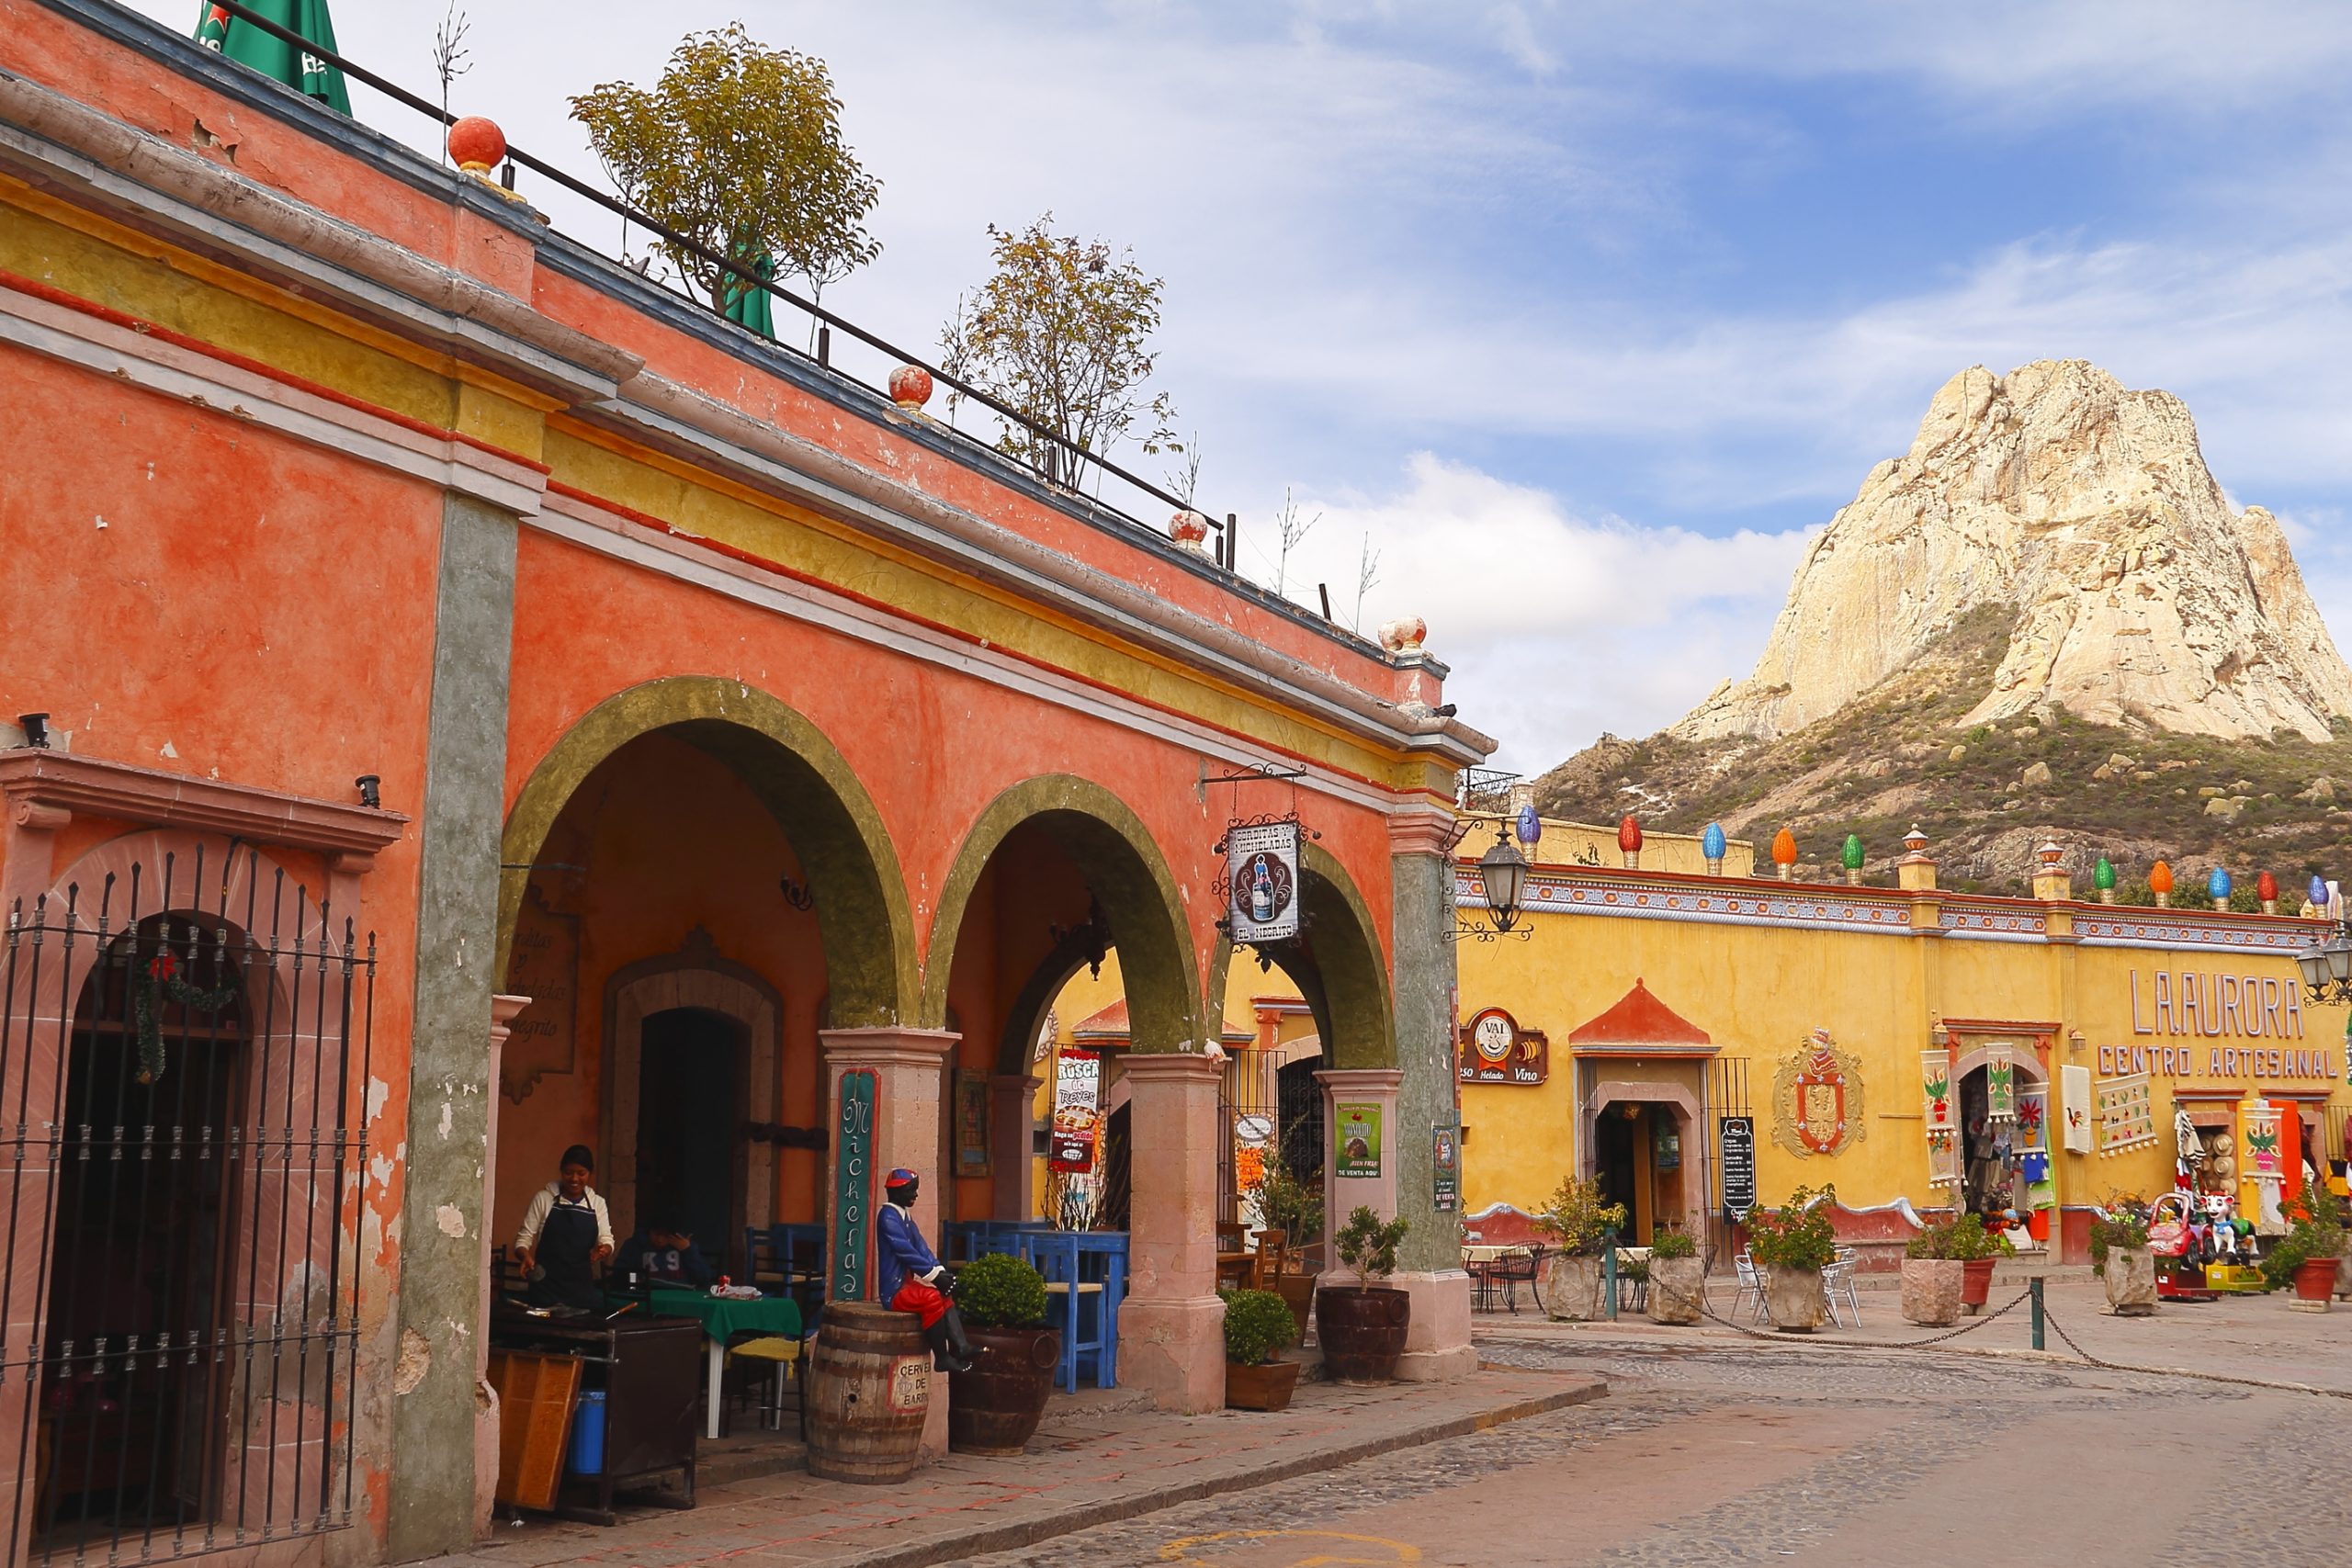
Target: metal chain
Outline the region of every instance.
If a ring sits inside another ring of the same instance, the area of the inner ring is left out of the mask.
[[[2044,1322],[2083,1361],[2098,1369],[2138,1375],[2182,1378],[2227,1385],[2287,1392],[2301,1392],[2326,1397],[2352,1400],[2352,1390],[2326,1388],[2310,1385],[2289,1385],[2278,1382],[2233,1376],[2182,1368],[2147,1368],[2107,1361],[2086,1351],[2044,1306]]]
[[[1892,1341],[1852,1341],[1835,1339],[1819,1339],[1813,1343],[1838,1345],[1866,1349],[1885,1348],[1917,1348],[1933,1346],[1981,1328],[1998,1319],[2030,1299],[2031,1292],[2030,1289],[1996,1311],[1977,1317],[1956,1328],[1921,1339]],[[1767,1333],[1738,1323],[1715,1312],[1702,1293],[1699,1308],[1704,1316],[1751,1337],[1784,1343],[1787,1338],[1777,1331]]]

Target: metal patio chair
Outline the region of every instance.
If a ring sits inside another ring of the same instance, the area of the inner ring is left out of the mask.
[[[1748,1307],[1750,1323],[1761,1321],[1766,1314],[1762,1276],[1748,1249],[1743,1247],[1733,1256],[1738,1284],[1732,1314],[1736,1320],[1742,1306]]]

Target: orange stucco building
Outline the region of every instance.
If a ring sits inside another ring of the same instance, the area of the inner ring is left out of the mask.
[[[1308,940],[1272,951],[1315,1007],[1331,1083],[1411,1129],[1453,1119],[1450,850],[1455,775],[1492,747],[1442,707],[1442,667],[1413,644],[1387,652],[1239,580],[1199,550],[1073,496],[854,378],[742,331],[550,229],[530,207],[100,0],[0,0],[0,402],[11,437],[0,493],[0,1094],[7,1100],[0,1464],[15,1560],[65,1551],[54,1495],[130,1484],[51,1455],[56,1432],[151,1420],[145,1531],[171,1552],[400,1560],[465,1546],[484,1517],[482,1348],[487,1261],[567,1144],[590,1143],[618,1226],[654,1189],[729,1238],[764,1222],[836,1224],[828,1125],[843,1072],[872,1072],[880,1091],[874,1162],[925,1171],[927,1224],[1027,1213],[1030,1043],[1059,984],[1107,943],[1127,982],[1137,1165],[1120,1375],[1180,1410],[1222,1399],[1209,1213],[1217,1183],[1214,1035],[1227,979],[1218,841],[1275,786],[1215,781],[1269,765],[1295,774]],[[1467,1292],[1430,1204],[1426,1134],[1359,1192],[1421,1220],[1403,1279],[1417,1293],[1409,1372],[1445,1376],[1467,1362]],[[988,1080],[993,1169],[950,1177],[944,1109],[956,1078]],[[259,1378],[137,1370],[156,1338],[265,1368]],[[77,1185],[74,1164],[100,1149],[178,1163],[174,1179]],[[57,1265],[83,1247],[127,1262],[93,1295]]]

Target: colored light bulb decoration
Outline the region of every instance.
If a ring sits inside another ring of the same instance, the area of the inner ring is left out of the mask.
[[[1793,881],[1795,863],[1798,857],[1798,847],[1792,830],[1784,827],[1777,832],[1771,845],[1771,856],[1777,867],[1780,880]]]
[[[2273,874],[2266,870],[2258,874],[2256,881],[2256,896],[2262,910],[2266,914],[2276,915],[2279,893],[2278,886]]]
[[[2309,883],[2308,898],[2316,912],[2324,915],[2329,904],[2328,890],[2324,879],[2315,873]]]
[[[2218,911],[2228,909],[2233,885],[2230,874],[2224,867],[2217,865],[2210,872],[2207,891],[2214,908]]]
[[[1634,815],[1628,814],[1623,818],[1619,826],[1617,839],[1622,853],[1623,866],[1628,869],[1637,868],[1644,840],[1641,828]]]
[[[2093,882],[2102,904],[2110,905],[2114,904],[2117,875],[2114,865],[2109,858],[2103,855],[2097,861],[2093,874]]]
[[[2159,860],[2151,866],[2148,881],[2158,908],[2169,908],[2174,886],[2174,874],[2167,862]]]
[[[1702,848],[1709,875],[1721,875],[1727,849],[1726,836],[1719,822],[1710,822],[1702,835]]]
[[[1841,860],[1849,885],[1860,886],[1862,881],[1866,857],[1864,847],[1858,833],[1849,832],[1844,841],[1841,852]]]
[[[1521,806],[1514,819],[1514,834],[1521,844],[1532,850],[1538,844],[1542,836],[1542,822],[1534,806],[1531,803]]]

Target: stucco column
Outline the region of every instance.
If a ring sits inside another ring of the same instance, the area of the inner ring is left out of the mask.
[[[1386,1220],[1397,1213],[1398,1168],[1404,1130],[1398,1121],[1400,1069],[1320,1069],[1313,1075],[1323,1088],[1325,1122],[1329,1145],[1325,1151],[1327,1226],[1335,1238],[1357,1206],[1368,1206]],[[1347,1150],[1340,1109],[1343,1105],[1369,1105],[1374,1108],[1379,1138],[1377,1176],[1346,1176],[1339,1173]],[[1328,1283],[1354,1284],[1354,1275],[1339,1262],[1335,1251],[1322,1278]]]
[[[1204,1054],[1136,1052],[1125,1060],[1131,1126],[1148,1132],[1148,1150],[1140,1141],[1132,1180],[1129,1294],[1119,1311],[1119,1378],[1148,1392],[1161,1409],[1188,1414],[1224,1408],[1223,1305],[1215,1293],[1219,1061]]]
[[[493,1295],[484,1290],[477,1328],[476,1378],[474,1532],[477,1538],[486,1535],[492,1526],[499,1466],[499,1401],[487,1378],[488,1337]],[[486,1219],[481,1228],[481,1270],[486,1281],[489,1276],[492,1244],[488,1218],[494,1203],[500,1094],[493,1092],[489,1097],[482,1178],[482,1213]],[[506,994],[492,995],[486,1079],[492,1087],[500,1083],[503,1052],[513,1021],[532,998]]]
[[[1394,1133],[1396,1213],[1410,1222],[1395,1283],[1413,1294],[1413,1308],[1399,1378],[1430,1381],[1466,1376],[1477,1368],[1471,1342],[1471,1284],[1460,1263],[1459,1213],[1434,1210],[1433,1128],[1460,1123],[1455,1057],[1457,1007],[1453,852],[1459,824],[1451,811],[1431,804],[1390,816],[1396,1064],[1399,1072]],[[1334,1211],[1334,1224],[1344,1221],[1344,1211]]]
[[[910,1168],[921,1179],[914,1221],[935,1253],[945,1253],[940,1225],[942,1111],[947,1094],[947,1069],[961,1035],[953,1032],[869,1026],[820,1032],[831,1134],[820,1198],[828,1229],[828,1299],[874,1299],[879,1285],[873,1255],[874,1218],[883,1200],[883,1179],[893,1168]],[[842,1082],[846,1074],[872,1072],[876,1090],[870,1127],[844,1123]],[[945,1376],[933,1376],[923,1448],[934,1455],[946,1452],[949,1383]],[[844,1166],[843,1155],[862,1132],[869,1137],[867,1159]],[[861,1262],[854,1290],[845,1288],[842,1268],[845,1244]]]
[[[989,1080],[990,1104],[989,1139],[993,1169],[992,1217],[1000,1221],[1019,1221],[1031,1217],[1033,1150],[1035,1098],[1045,1080],[1023,1074],[992,1076]]]

